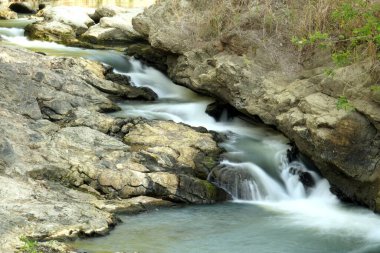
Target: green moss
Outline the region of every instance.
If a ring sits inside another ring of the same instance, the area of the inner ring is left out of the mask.
[[[206,180],[201,180],[205,189],[208,199],[212,200],[216,200],[218,195],[218,190],[216,186]]]
[[[202,163],[206,168],[210,169],[214,167],[215,167],[216,163],[215,158],[210,156],[205,156],[202,161]]]
[[[42,251],[38,250],[38,242],[29,238],[25,237],[27,236],[24,236],[20,237],[20,239],[24,244],[20,249],[21,252],[24,253],[42,253]]]

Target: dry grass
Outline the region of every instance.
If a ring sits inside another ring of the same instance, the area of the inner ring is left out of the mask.
[[[364,8],[368,8],[377,1],[365,0],[206,0],[193,0],[189,1],[177,0],[157,0],[158,3],[166,4],[170,13],[170,22],[174,22],[178,29],[178,36],[185,40],[194,47],[198,47],[203,43],[217,43],[223,40],[223,37],[232,32],[236,34],[246,34],[246,31],[257,31],[261,32],[262,38],[275,37],[279,41],[288,43],[294,35],[300,38],[307,38],[312,34],[316,32],[327,33],[333,37],[337,38],[343,35],[347,37],[353,36],[352,31],[361,26],[365,21],[363,18],[357,17],[342,24],[333,18],[333,13],[346,4],[359,8],[362,3],[369,2]],[[376,56],[378,51],[378,47],[372,43],[368,43],[367,52]]]

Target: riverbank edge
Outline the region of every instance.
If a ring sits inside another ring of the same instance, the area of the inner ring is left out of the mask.
[[[326,59],[330,53],[319,50],[311,54],[314,58],[309,59],[306,66],[299,65],[297,52],[285,41],[276,41],[269,37],[265,38],[265,44],[258,42],[252,46],[256,53],[252,55],[245,54],[239,55],[230,49],[243,48],[245,44],[237,34],[232,33],[227,41],[206,47],[202,44],[194,48],[183,42],[183,36],[175,26],[179,19],[169,11],[169,1],[162,1],[147,9],[133,20],[134,29],[145,36],[147,43],[142,45],[132,45],[128,47],[127,53],[165,71],[174,82],[189,88],[199,93],[214,97],[223,102],[231,105],[241,112],[252,118],[260,118],[265,124],[273,126],[295,143],[299,150],[311,159],[331,185],[331,191],[342,200],[365,206],[380,213],[380,107],[377,93],[371,90],[371,85],[377,83],[380,70],[370,59],[334,69],[334,75],[325,75],[325,70],[331,68],[331,60]],[[343,92],[356,110],[339,110],[336,103]],[[262,30],[249,30],[253,37]],[[191,8],[190,4],[183,3],[184,8]],[[187,10],[190,13],[197,10]]]

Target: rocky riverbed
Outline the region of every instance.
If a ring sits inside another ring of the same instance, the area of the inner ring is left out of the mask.
[[[228,199],[228,194],[207,181],[207,176],[217,165],[224,150],[217,144],[224,139],[220,134],[164,120],[122,119],[105,114],[120,110],[115,101],[119,99],[155,100],[157,96],[152,89],[132,86],[128,78],[113,72],[110,68],[89,60],[49,56],[20,49],[0,46],[0,119],[0,163],[1,227],[1,251],[11,252],[21,245],[20,236],[41,240],[61,240],[83,236],[104,235],[119,221],[115,215],[119,212],[138,212],[157,206],[169,206],[175,203],[211,203]],[[301,65],[298,54],[285,42],[263,37],[261,30],[247,30],[243,35],[232,31],[215,44],[184,43],[183,35],[178,35],[178,28],[177,17],[168,11],[168,1],[161,1],[148,9],[127,10],[117,7],[106,7],[95,9],[72,7],[46,7],[35,14],[36,23],[26,26],[26,34],[29,38],[83,47],[128,47],[127,52],[168,73],[171,79],[198,92],[212,96],[252,118],[259,119],[283,132],[306,157],[310,158],[332,185],[332,191],[342,199],[364,205],[379,213],[380,207],[380,114],[379,93],[369,88],[379,81],[380,69],[371,59],[335,69],[333,75],[326,75],[325,68],[331,66],[326,51],[320,50]],[[353,102],[354,111],[338,110],[336,103],[342,92]],[[0,12],[0,19],[15,19],[17,14],[4,7]],[[70,251],[57,243],[40,247],[62,247],[59,251]],[[190,8],[186,0],[181,8]],[[246,44],[247,35],[254,43]]]
[[[183,43],[187,30],[178,31],[177,27],[191,24],[178,23],[178,18],[171,11],[171,2],[161,1],[140,14],[141,10],[132,12],[116,8],[101,8],[88,15],[79,26],[72,24],[68,17],[64,18],[50,13],[62,13],[58,6],[55,12],[50,9],[40,14],[45,20],[31,25],[27,29],[29,37],[67,43],[65,34],[57,36],[49,27],[66,25],[70,40],[82,43],[101,44],[128,45],[128,53],[166,72],[176,82],[197,91],[217,98],[253,118],[259,118],[266,124],[274,126],[281,131],[308,157],[313,161],[332,185],[332,189],[341,199],[365,205],[376,211],[380,210],[378,195],[380,188],[379,170],[380,162],[380,117],[379,92],[370,89],[379,81],[379,65],[369,59],[346,66],[336,68],[333,75],[326,74],[326,70],[332,67],[328,51],[320,49],[315,51],[300,63],[300,54],[286,41],[263,37],[261,28],[247,30],[240,34],[231,31],[223,36],[220,41],[209,43],[203,41]],[[350,100],[355,110],[344,111],[337,108],[337,100],[343,95]],[[182,9],[192,11],[187,1],[182,1],[178,6],[180,14]],[[89,28],[82,30],[77,27]],[[62,32],[67,30],[57,29]]]
[[[332,76],[325,73],[332,66],[329,50],[317,49],[307,56],[303,56],[287,41],[282,38],[266,36],[261,26],[253,27],[239,32],[231,31],[222,35],[219,41],[206,42],[199,37],[183,44],[184,36],[191,37],[193,28],[190,19],[178,18],[178,14],[197,12],[189,1],[181,1],[175,5],[178,11],[173,11],[173,4],[169,1],[160,1],[133,20],[133,28],[145,37],[147,44],[139,46],[135,45],[130,47],[129,53],[161,67],[174,81],[196,91],[216,97],[251,117],[258,117],[266,124],[274,126],[285,134],[305,154],[313,161],[332,185],[332,190],[342,199],[364,205],[378,212],[380,211],[380,133],[380,116],[379,91],[371,90],[371,86],[379,84],[380,65],[370,59],[334,69]],[[338,110],[337,102],[342,93],[350,101],[355,110]],[[177,26],[186,28],[179,32]],[[242,20],[251,18],[243,16]]]
[[[187,203],[210,203],[227,199],[227,194],[206,180],[209,171],[218,164],[219,155],[224,151],[217,146],[222,137],[203,129],[198,129],[168,121],[152,121],[141,119],[124,120],[109,116],[103,112],[117,111],[119,107],[112,100],[116,96],[129,97],[131,87],[106,80],[107,69],[98,63],[87,60],[62,57],[51,57],[15,48],[1,47],[0,60],[1,88],[0,111],[1,117],[0,160],[1,226],[1,243],[3,252],[12,252],[20,243],[19,238],[24,235],[34,239],[42,240],[63,239],[104,234],[118,222],[114,212],[139,211],[158,205],[171,205],[168,201]],[[150,94],[153,91],[132,87],[136,90]]]

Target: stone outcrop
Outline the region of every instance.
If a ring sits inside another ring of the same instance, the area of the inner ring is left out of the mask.
[[[71,26],[75,32],[78,36],[84,33],[91,26],[96,23],[91,19],[89,15],[92,15],[96,10],[89,8],[85,8],[73,6],[57,6],[55,7],[47,7],[41,10],[37,15],[43,17],[45,21],[55,21]]]
[[[47,7],[39,11],[37,15],[43,17],[43,20],[26,26],[26,35],[31,39],[56,42],[61,43],[66,45],[93,48],[92,44],[96,44],[106,46],[124,46],[129,43],[143,40],[142,35],[134,30],[131,19],[143,11],[143,9],[126,9],[119,7],[102,7],[95,10],[93,9],[68,6],[58,6],[56,7]]]
[[[227,198],[226,193],[207,181],[205,176],[217,163],[222,150],[218,147],[215,134],[202,129],[195,129],[185,125],[162,121],[149,121],[141,119],[118,119],[103,113],[120,109],[110,98],[116,95],[125,96],[124,84],[116,83],[105,79],[109,71],[99,64],[88,60],[62,57],[51,57],[14,48],[0,47],[0,87],[2,91],[0,95],[0,191],[1,236],[0,243],[2,252],[13,252],[23,236],[36,240],[61,240],[81,236],[102,235],[108,232],[117,222],[114,212],[139,212],[155,206],[170,205],[166,200],[188,203],[210,203]],[[49,244],[41,244],[41,247],[56,247]]]
[[[5,20],[16,19],[18,17],[17,13],[13,11],[8,8],[2,7],[0,7],[0,20]]]
[[[43,21],[27,25],[25,28],[25,35],[29,38],[33,40],[39,40],[53,42],[61,42],[67,45],[72,45],[79,44],[79,42],[76,38],[75,30],[69,25],[56,21],[47,22]]]
[[[279,37],[275,39],[263,36],[262,27],[247,29],[239,33],[232,31],[221,35],[220,40],[210,43],[192,38],[192,43],[183,43],[184,30],[179,31],[177,26],[187,27],[191,25],[168,10],[169,1],[160,1],[133,20],[134,27],[139,33],[144,35],[149,44],[144,47],[134,47],[133,54],[148,61],[156,59],[155,64],[162,66],[173,80],[196,91],[217,97],[222,101],[230,104],[241,112],[252,117],[258,116],[264,123],[275,126],[285,134],[305,154],[311,158],[341,197],[367,206],[380,213],[380,115],[379,92],[371,90],[370,86],[379,84],[380,69],[378,61],[374,63],[370,60],[356,63],[345,67],[336,68],[333,75],[326,74],[325,69],[332,66],[329,52],[317,50],[311,55],[300,61],[300,56],[290,44]],[[354,111],[337,110],[337,100],[342,95],[346,96],[355,109]],[[192,8],[188,1],[181,1],[178,8]],[[155,50],[161,55],[157,58],[149,58]],[[186,12],[196,11],[186,9]]]
[[[133,29],[132,22],[132,18],[142,12],[142,9],[138,9],[134,11],[124,12],[120,12],[112,16],[105,16],[100,19],[99,24],[92,26],[80,37],[84,40],[96,44],[126,44],[137,41],[142,40],[142,35],[137,32]],[[101,15],[109,14],[109,12]]]

